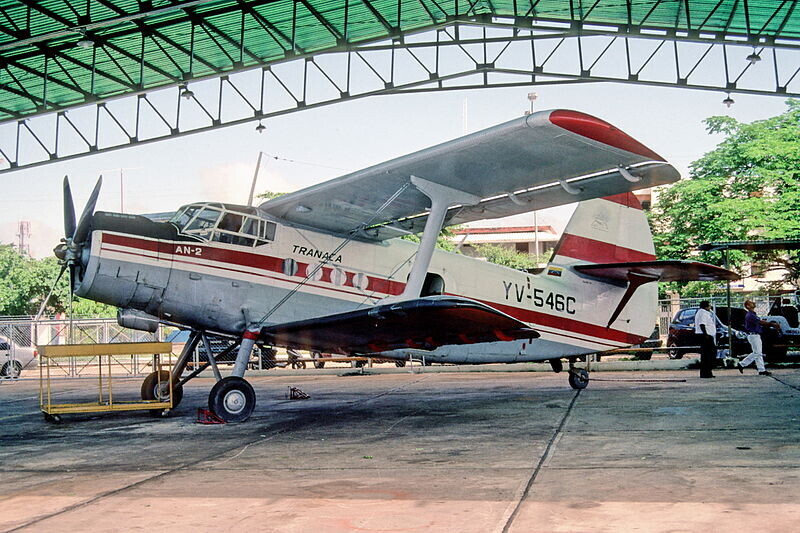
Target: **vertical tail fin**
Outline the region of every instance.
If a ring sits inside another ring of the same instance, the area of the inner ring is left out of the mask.
[[[628,192],[607,197],[581,202],[576,209],[553,253],[550,264],[567,265],[579,263],[608,263],[655,260],[655,250],[647,218],[640,203],[633,193]]]

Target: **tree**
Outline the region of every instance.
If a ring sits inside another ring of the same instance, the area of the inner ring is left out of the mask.
[[[511,268],[522,270],[534,269],[538,267],[538,263],[537,258],[528,254],[517,252],[516,250],[501,246],[500,245],[480,245],[476,247],[480,256],[485,257],[487,261]]]
[[[754,239],[800,238],[800,154],[800,101],[788,100],[786,112],[775,117],[750,123],[742,123],[725,116],[709,117],[705,122],[708,133],[725,135],[725,139],[713,150],[691,164],[689,179],[684,179],[660,192],[650,214],[657,254],[662,259],[689,258],[696,247],[705,242]],[[797,252],[773,252],[759,254],[731,251],[729,259],[732,268],[741,270],[744,265],[756,262],[766,262],[779,265],[788,270],[787,280],[796,283],[800,278],[800,264]],[[721,252],[703,252],[698,259],[711,263],[722,264]]]
[[[35,315],[57,277],[61,267],[56,258],[52,257],[38,260],[22,255],[11,245],[0,245],[0,315]],[[54,290],[45,310],[45,315],[67,311],[69,299],[68,274],[65,273]],[[73,298],[73,315],[78,316],[113,316],[117,310],[113,307],[88,300]]]

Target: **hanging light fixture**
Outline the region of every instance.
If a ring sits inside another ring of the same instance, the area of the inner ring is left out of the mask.
[[[76,42],[77,47],[86,49],[91,48],[95,46],[95,42],[88,36],[86,30],[80,27],[77,31],[81,35],[81,39]]]
[[[753,52],[746,57],[746,59],[751,65],[755,65],[757,63],[762,59],[758,53],[757,52],[755,47],[754,46]]]
[[[721,102],[729,108],[735,103],[734,98],[733,100],[731,96],[729,92],[724,100]]]
[[[260,133],[264,133],[263,132],[266,128],[262,123],[260,120],[259,123],[255,128],[256,132]]]
[[[188,100],[194,97],[194,93],[188,88],[188,84],[182,84],[179,86],[181,90],[180,96]]]

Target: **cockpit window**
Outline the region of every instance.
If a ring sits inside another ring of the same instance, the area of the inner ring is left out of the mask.
[[[218,209],[204,207],[195,217],[183,230],[184,232],[191,233],[206,233],[216,225],[221,213]]]
[[[169,221],[175,224],[181,230],[193,217],[199,209],[197,206],[189,206],[178,211]]]
[[[250,247],[262,245],[275,240],[276,224],[258,217],[254,208],[237,206],[235,210],[222,204],[206,205],[185,206],[171,220],[178,228],[180,232],[192,235],[213,241]]]

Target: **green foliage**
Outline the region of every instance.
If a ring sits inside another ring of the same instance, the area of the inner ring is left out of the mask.
[[[61,268],[56,258],[50,257],[39,260],[20,255],[11,245],[0,245],[0,315],[35,315],[47,295]],[[117,310],[110,306],[87,300],[74,298],[73,311],[74,316],[114,316]],[[45,310],[45,314],[52,314],[67,311],[69,297],[67,272],[62,277],[52,295]]]
[[[458,253],[455,243],[451,239],[454,234],[454,230],[458,227],[444,227],[437,238],[436,247],[443,250],[451,252]],[[421,235],[412,234],[410,235],[403,235],[402,239],[417,243],[419,244],[421,240]]]
[[[693,258],[715,264],[723,264],[721,252],[704,252],[698,257],[691,252],[705,242],[754,239],[800,238],[800,101],[788,100],[786,112],[778,116],[750,123],[741,123],[730,117],[710,117],[705,122],[709,133],[724,134],[725,138],[716,148],[691,164],[689,177],[660,192],[650,214],[658,258],[664,259]],[[730,267],[738,269],[754,260],[780,264],[789,270],[788,281],[796,283],[800,277],[799,255],[781,251],[757,254],[732,250],[729,254]],[[681,289],[682,293],[711,288],[690,285]],[[674,290],[679,287],[673,284],[668,289]]]
[[[278,192],[266,191],[257,195],[255,195],[259,198],[261,198],[267,200],[279,197],[288,193],[283,192]]]
[[[521,270],[534,269],[538,267],[537,258],[531,256],[527,254],[521,253],[513,249],[495,245],[480,245],[475,248],[481,256],[486,258],[489,262]]]

